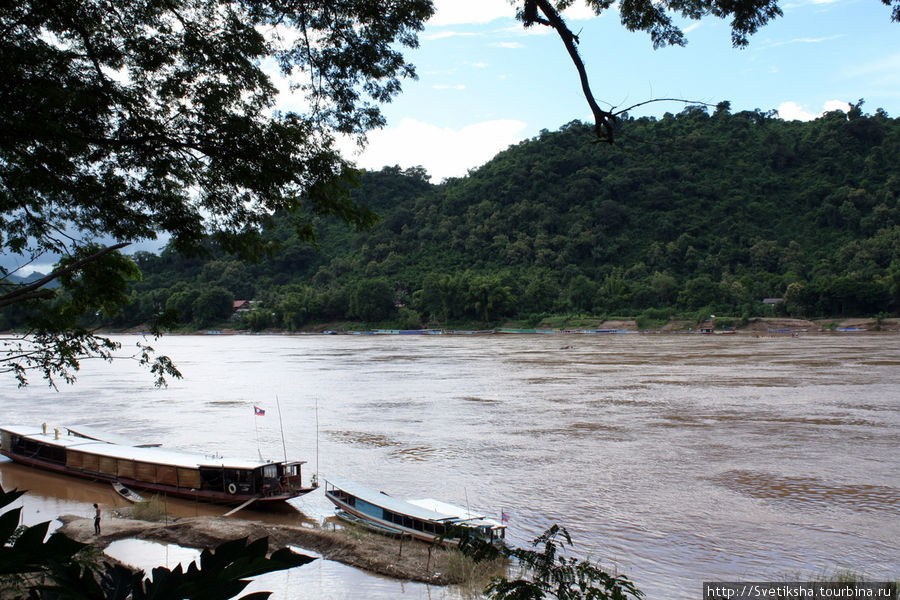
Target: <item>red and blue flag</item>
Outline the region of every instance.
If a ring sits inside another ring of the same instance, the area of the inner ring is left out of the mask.
[[[254,406],[254,415],[257,416],[265,416],[265,410],[257,406]]]

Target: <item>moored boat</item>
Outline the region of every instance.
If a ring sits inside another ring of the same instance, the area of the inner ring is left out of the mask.
[[[115,492],[122,498],[131,503],[138,503],[146,501],[141,495],[131,490],[120,482],[116,481],[111,483]]]
[[[346,515],[362,521],[373,529],[385,530],[394,534],[401,533],[426,542],[441,541],[449,543],[458,542],[458,534],[463,531],[476,535],[492,543],[498,543],[504,540],[506,525],[464,508],[433,499],[412,500],[404,501],[344,479],[330,478],[325,483],[325,496],[336,506],[339,517],[346,519]]]
[[[108,441],[95,434],[88,436],[69,428],[62,434],[58,428],[51,431],[24,426],[2,426],[0,430],[0,453],[21,464],[97,481],[117,482],[128,488],[221,504],[232,505],[252,502],[258,506],[280,503],[315,489],[301,486],[301,466],[306,461],[268,462],[211,456],[162,448],[157,445],[150,446]]]

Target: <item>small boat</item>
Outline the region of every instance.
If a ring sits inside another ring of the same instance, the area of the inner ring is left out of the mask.
[[[332,478],[325,481],[325,496],[337,507],[337,517],[347,519],[346,515],[376,530],[386,530],[392,534],[403,534],[427,542],[441,541],[447,543],[458,543],[458,531],[466,531],[492,543],[501,543],[505,536],[506,525],[464,508],[433,499],[412,500],[404,501],[347,480]]]
[[[403,531],[395,527],[391,527],[380,525],[369,520],[363,519],[343,510],[335,509],[335,516],[339,519],[348,523],[359,526],[374,532],[393,537],[400,537],[406,535]]]
[[[121,497],[127,501],[133,503],[143,502],[146,500],[141,495],[131,490],[116,480],[115,482],[112,482],[112,486],[115,492]]]
[[[116,482],[131,489],[226,505],[238,505],[253,500],[258,508],[278,504],[311,491],[314,487],[304,487],[301,482],[301,466],[306,461],[270,462],[213,456],[167,449],[159,446],[133,443],[118,436],[102,435],[95,432],[84,433],[84,428],[65,428],[66,432],[23,426],[2,426],[0,430],[0,453],[18,463],[59,473],[97,481]]]

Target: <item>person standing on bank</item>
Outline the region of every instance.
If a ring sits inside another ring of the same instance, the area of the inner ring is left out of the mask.
[[[96,502],[93,506],[95,509],[94,525],[95,535],[100,535],[101,533],[100,525],[101,517],[101,510]]]

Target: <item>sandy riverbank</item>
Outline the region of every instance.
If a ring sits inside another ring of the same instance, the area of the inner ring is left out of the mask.
[[[403,580],[442,585],[463,583],[463,575],[455,565],[459,563],[460,555],[454,550],[439,548],[429,549],[429,545],[415,541],[395,539],[355,529],[334,531],[321,528],[269,524],[232,518],[206,516],[179,518],[164,523],[121,518],[104,519],[100,536],[94,536],[92,519],[68,515],[58,517],[65,524],[58,530],[72,539],[104,548],[114,541],[125,539],[137,539],[169,543],[192,548],[211,548],[223,542],[243,538],[257,539],[268,536],[271,550],[291,545],[315,551],[325,558],[381,575]]]

